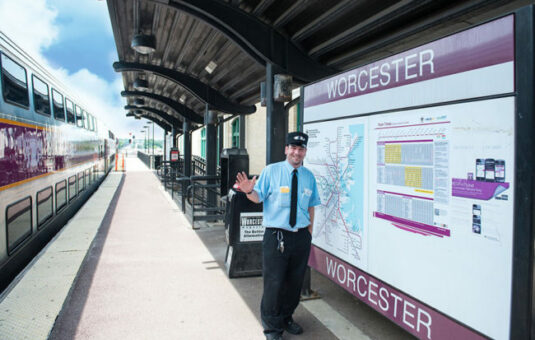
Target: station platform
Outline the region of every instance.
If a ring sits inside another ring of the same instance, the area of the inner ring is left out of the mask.
[[[224,226],[216,224],[202,224],[200,229],[194,230],[171,197],[163,188],[155,174],[135,157],[127,157],[125,172],[112,172],[83,207],[0,296],[0,339],[264,339],[259,312],[262,284],[262,277],[228,279],[224,265],[226,248]],[[320,294],[321,299],[302,301],[293,318],[303,326],[305,333],[297,336],[285,333],[283,339],[409,339],[413,337],[321,275],[312,270],[312,288]]]

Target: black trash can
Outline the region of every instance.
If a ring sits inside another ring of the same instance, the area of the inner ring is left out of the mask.
[[[154,155],[154,169],[159,169],[161,165],[162,161],[162,155]]]
[[[262,241],[264,232],[262,211],[263,207],[261,203],[257,204],[249,200],[244,193],[230,189],[227,196],[227,211],[225,224],[227,235],[228,245],[225,260],[225,264],[227,275],[231,278],[240,277],[257,276],[262,275]]]
[[[220,156],[221,164],[221,196],[226,196],[229,190],[234,184],[236,180],[236,176],[239,172],[243,171],[248,174],[249,170],[249,158],[246,149],[234,148],[223,149],[223,150]]]

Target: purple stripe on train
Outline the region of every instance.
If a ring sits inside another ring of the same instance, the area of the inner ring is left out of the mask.
[[[69,167],[98,158],[98,141],[67,141],[61,134],[61,127],[53,127],[49,130],[27,127],[0,122],[0,187]]]
[[[509,16],[413,49],[379,61],[348,71],[336,76],[305,87],[305,108],[317,105],[406,85],[427,80],[513,61],[514,57],[514,16]]]

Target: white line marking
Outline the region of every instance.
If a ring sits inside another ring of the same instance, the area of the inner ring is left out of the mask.
[[[342,340],[371,340],[368,336],[363,333],[360,329],[356,327],[344,317],[335,310],[324,301],[320,299],[303,301],[301,303],[304,307],[327,327],[335,336]]]

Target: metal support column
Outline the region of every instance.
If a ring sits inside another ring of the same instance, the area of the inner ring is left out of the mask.
[[[239,116],[239,147],[245,149],[246,149],[246,142],[245,137],[246,139],[245,130],[245,123],[246,125],[245,118],[245,114],[244,116],[243,114]]]
[[[216,176],[217,151],[217,131],[216,127],[217,119],[217,112],[209,109],[208,105],[206,105],[204,121],[205,121],[206,131],[206,175],[211,176]],[[215,207],[217,202],[217,198],[214,191],[209,190],[207,199],[210,206]],[[215,183],[214,181],[208,181],[209,185]]]
[[[176,128],[173,124],[171,132],[172,138],[172,147],[175,148],[177,147],[177,141],[176,134],[177,136],[176,129]]]
[[[304,86],[300,86],[300,97],[297,112],[297,130],[303,132],[303,128],[304,108]]]
[[[191,176],[191,162],[192,156],[191,133],[191,124],[189,120],[184,120],[183,125],[183,136],[184,170],[184,176],[189,177]]]
[[[191,151],[192,153],[191,136],[191,124],[189,120],[183,120],[183,145],[184,163],[184,167],[183,169],[185,177],[191,177],[191,160],[192,156]],[[186,214],[186,203],[185,205],[186,200],[187,188],[190,184],[189,181],[182,181],[181,185],[182,187],[182,212]]]
[[[167,131],[168,130],[164,129],[163,134],[163,154],[162,161],[164,161],[164,163],[167,159],[166,160],[167,148],[166,142],[167,136]]]
[[[287,131],[287,127],[285,121],[285,116],[284,103],[274,101],[273,96],[274,89],[273,87],[274,81],[273,77],[277,70],[275,70],[275,66],[270,63],[267,63],[266,68],[266,164],[269,164],[284,160],[285,158],[284,150]]]
[[[218,128],[218,146],[219,164],[217,165],[221,165],[221,162],[220,157],[223,150],[224,142],[224,124],[222,121],[222,119],[219,119]]]

